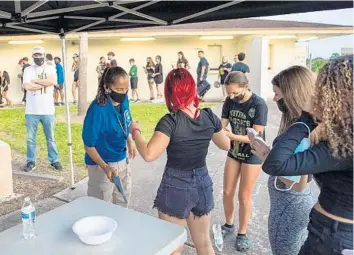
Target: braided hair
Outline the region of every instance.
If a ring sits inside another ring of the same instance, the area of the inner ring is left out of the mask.
[[[113,67],[111,68],[107,67],[104,71],[100,80],[97,92],[96,99],[98,103],[98,104],[102,106],[106,104],[107,98],[107,93],[108,95],[107,89],[111,89],[114,84],[117,78],[124,77],[128,75],[125,70],[121,67],[116,66],[118,67]]]

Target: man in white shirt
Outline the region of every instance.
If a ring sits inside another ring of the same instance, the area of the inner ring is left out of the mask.
[[[56,85],[57,78],[56,77],[56,71],[54,65],[50,66],[45,63],[45,51],[43,47],[38,46],[33,48],[32,55],[34,64],[28,67],[24,70],[23,81],[23,87],[27,90],[26,101],[26,109],[25,113],[26,117],[27,137],[27,163],[24,170],[27,172],[32,171],[36,167],[35,163],[36,155],[36,143],[37,129],[40,122],[41,122],[47,141],[48,157],[51,167],[61,171],[62,167],[58,160],[58,152],[54,136],[54,130],[55,110],[53,96],[54,85]]]

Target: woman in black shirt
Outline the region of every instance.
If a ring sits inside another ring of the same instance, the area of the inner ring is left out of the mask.
[[[212,181],[206,166],[206,158],[211,139],[222,150],[229,150],[229,140],[224,132],[219,118],[209,108],[199,109],[199,102],[196,92],[196,86],[192,75],[182,67],[171,71],[168,75],[165,82],[165,94],[166,104],[170,113],[161,118],[156,127],[153,136],[147,144],[140,132],[139,124],[135,122],[130,126],[130,130],[139,152],[145,161],[154,161],[167,149],[167,162],[163,177],[153,206],[158,209],[158,213],[160,218],[174,223],[189,227],[198,255],[210,255],[215,253],[210,241],[210,211],[214,208]],[[180,254],[182,247],[172,254]]]
[[[299,254],[304,255],[335,255],[346,254],[346,250],[353,250],[353,123],[353,65],[352,56],[350,60],[338,59],[332,60],[321,69],[316,82],[314,98],[305,105],[302,114],[298,120],[298,124],[293,125],[278,139],[271,150],[262,142],[255,140],[251,144],[256,152],[266,158],[262,169],[267,173],[276,176],[284,176],[312,174],[320,188],[320,194],[317,202],[310,214],[310,222],[308,226],[309,235]],[[317,122],[321,122],[320,142],[304,152],[293,154],[295,149],[308,134],[308,127],[311,131],[317,128]]]
[[[185,58],[184,53],[180,51],[181,52],[178,52],[177,68],[184,68],[188,70],[190,69],[189,63],[187,59]]]
[[[149,86],[150,94],[150,99],[151,101],[155,99],[154,94],[154,81],[155,65],[151,57],[148,57],[146,67],[143,67],[146,74],[147,74],[147,78]]]
[[[12,103],[12,102],[9,98],[7,94],[9,89],[10,82],[10,78],[8,72],[3,70],[2,77],[0,84],[2,87],[2,97],[7,100],[7,105],[11,105]]]
[[[153,75],[156,86],[157,92],[157,98],[158,102],[162,102],[163,101],[163,97],[162,93],[163,89],[162,90],[163,78],[163,70],[161,62],[161,56],[159,55],[157,55],[155,59],[156,61],[156,63],[154,73]]]
[[[222,112],[222,124],[225,130],[230,123],[232,131],[228,131],[228,136],[231,141],[231,148],[228,154],[225,166],[224,175],[224,182],[223,201],[226,223],[222,226],[224,234],[231,234],[235,232],[234,219],[235,202],[234,199],[238,180],[240,180],[238,195],[239,205],[239,221],[238,232],[236,240],[236,250],[243,251],[250,249],[250,241],[246,235],[247,227],[251,215],[252,203],[252,193],[261,170],[261,162],[259,158],[251,153],[250,140],[248,139],[246,129],[253,128],[259,133],[264,134],[264,129],[267,123],[267,117],[268,109],[264,100],[249,90],[247,77],[244,73],[236,71],[229,73],[225,80],[225,84],[228,97],[224,104]]]

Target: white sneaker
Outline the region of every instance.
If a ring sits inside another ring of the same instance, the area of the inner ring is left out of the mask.
[[[159,98],[152,101],[154,103],[163,103],[164,101],[164,99],[163,98]]]

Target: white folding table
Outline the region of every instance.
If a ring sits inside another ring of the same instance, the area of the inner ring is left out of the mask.
[[[21,224],[0,233],[0,254],[7,255],[84,255],[90,254],[95,255],[167,255],[171,253],[178,247],[183,245],[187,238],[187,232],[183,227],[161,220],[157,218],[112,204],[90,197],[83,197],[55,209],[37,217],[36,221],[37,235],[35,239],[26,240],[21,236],[22,226]],[[102,215],[110,217],[117,221],[118,226],[110,241],[98,246],[90,246],[81,242],[71,229],[74,222],[83,217],[95,215]]]

